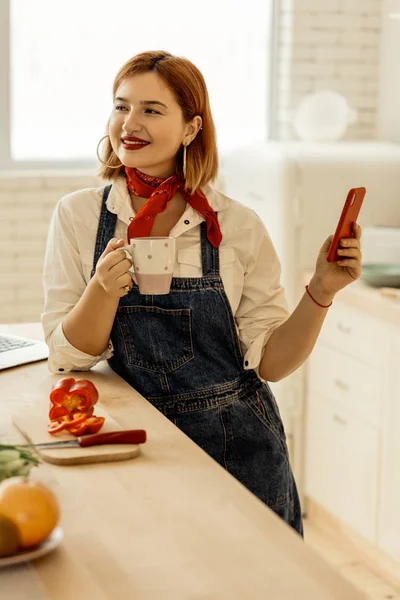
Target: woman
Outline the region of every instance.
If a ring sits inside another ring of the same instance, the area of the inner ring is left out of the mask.
[[[289,462],[284,430],[277,405],[266,381],[278,381],[297,369],[310,354],[335,293],[360,276],[360,228],[355,224],[355,237],[342,242],[340,262],[328,263],[325,258],[332,238],[328,238],[321,248],[310,284],[293,314],[289,316],[280,279],[280,264],[264,225],[253,211],[213,189],[210,184],[218,172],[215,132],[205,83],[199,70],[187,60],[162,52],[147,52],[130,59],[117,74],[113,89],[114,104],[107,128],[101,175],[112,182],[112,186],[78,191],[63,198],[56,207],[49,232],[44,271],[45,305],[42,321],[50,351],[49,366],[53,372],[88,369],[104,358],[112,368],[301,535],[303,531],[299,498]],[[177,257],[170,293],[162,296],[140,295],[128,271],[132,264],[120,249],[128,238],[147,235],[176,237]]]

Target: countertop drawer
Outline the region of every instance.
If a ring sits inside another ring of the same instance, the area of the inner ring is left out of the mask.
[[[311,393],[308,398],[307,409],[305,480],[305,493],[328,510],[333,515],[349,525],[367,540],[376,544],[376,529],[378,490],[378,468],[380,452],[380,435],[377,430],[353,417],[342,407],[333,402],[326,402],[319,394]]]
[[[315,347],[309,361],[309,368],[308,387],[310,391],[319,393],[322,397],[336,402],[364,421],[377,428],[381,428],[381,419],[382,393],[380,385],[379,371],[352,357],[333,349],[320,341]]]
[[[334,303],[328,313],[320,334],[320,339],[324,341],[341,352],[360,359],[373,366],[378,359],[379,347],[379,323],[371,316],[348,307],[340,303]]]

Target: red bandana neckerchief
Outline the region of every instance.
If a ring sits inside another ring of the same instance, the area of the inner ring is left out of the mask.
[[[185,200],[198,212],[205,217],[207,225],[207,236],[209,240],[214,247],[219,247],[222,239],[221,232],[216,214],[209,204],[206,197],[201,191],[191,194],[184,190],[184,183],[176,174],[164,180],[143,173],[134,168],[129,167],[125,167],[128,188],[130,192],[140,197],[148,199],[131,222],[128,228],[128,244],[131,238],[138,237],[146,237],[150,236],[154,221],[156,215],[164,211],[169,201],[179,191]]]

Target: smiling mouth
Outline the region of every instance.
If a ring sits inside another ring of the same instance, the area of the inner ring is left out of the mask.
[[[149,142],[135,138],[131,139],[127,138],[122,138],[121,141],[124,149],[127,150],[138,150],[143,148],[147,146],[151,142]]]

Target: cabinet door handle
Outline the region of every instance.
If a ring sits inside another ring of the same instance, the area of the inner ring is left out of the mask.
[[[345,326],[341,323],[339,322],[337,325],[337,327],[342,333],[349,334],[351,333],[351,327],[347,326]]]
[[[334,382],[335,385],[340,389],[344,391],[348,391],[349,390],[349,386],[345,383],[338,379],[335,379]]]
[[[338,423],[345,426],[347,425],[347,422],[342,418],[339,415],[335,414],[333,416],[333,420]]]

